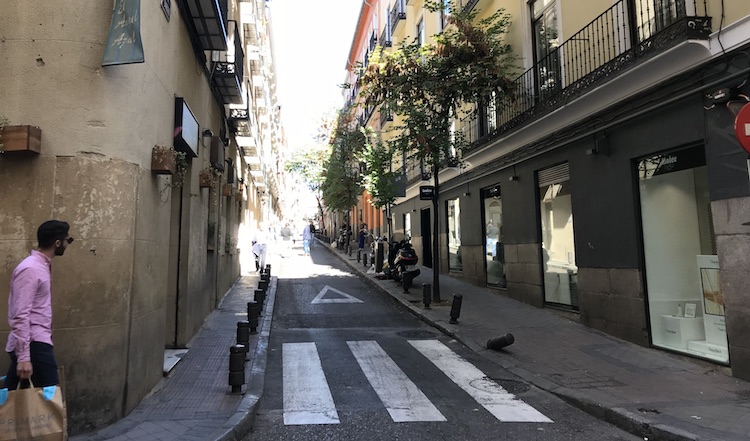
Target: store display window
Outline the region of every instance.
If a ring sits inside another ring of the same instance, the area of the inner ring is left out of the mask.
[[[638,170],[646,281],[652,342],[656,346],[724,363],[729,363],[723,298],[720,286],[720,272],[712,221],[704,148],[699,146],[669,152],[642,159],[637,164]]]
[[[483,190],[482,195],[484,208],[485,234],[485,247],[484,251],[486,262],[486,275],[487,285],[497,287],[505,287],[506,284],[503,239],[502,204],[500,185],[496,186]]]
[[[564,163],[538,172],[540,197],[541,235],[542,242],[541,249],[544,278],[544,289],[545,303],[549,305],[578,311],[579,307],[577,282],[578,276],[578,267],[576,266],[575,253],[572,203],[568,164]]]
[[[461,239],[460,214],[460,202],[458,198],[446,201],[447,207],[448,243],[449,270],[454,271],[462,271]]]

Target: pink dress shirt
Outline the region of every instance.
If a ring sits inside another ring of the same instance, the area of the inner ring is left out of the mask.
[[[18,362],[30,361],[30,345],[32,341],[52,344],[51,270],[51,259],[36,250],[32,250],[30,255],[19,264],[12,274],[10,284],[10,292],[8,302],[8,318],[10,330],[6,347],[6,352],[15,352]]]

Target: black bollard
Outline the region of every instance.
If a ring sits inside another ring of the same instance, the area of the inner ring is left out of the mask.
[[[266,280],[260,280],[258,283],[258,289],[262,290],[265,292],[267,290],[268,286],[268,281]]]
[[[250,323],[247,321],[238,321],[237,324],[236,339],[237,345],[243,345],[245,354],[249,351],[249,345]]]
[[[357,262],[360,262],[361,260],[362,252],[363,251],[358,249],[357,254]]]
[[[366,269],[368,266],[368,253],[365,253],[363,257],[363,265]]]
[[[260,306],[256,301],[247,302],[247,320],[249,324],[250,328],[250,333],[257,333],[257,329],[259,322],[258,318],[260,313]]]
[[[487,349],[499,350],[514,343],[514,337],[511,333],[507,333],[500,337],[489,339],[486,344]]]
[[[352,248],[351,244],[348,244],[347,247],[347,254],[350,258],[352,255]]]
[[[261,289],[256,289],[254,292],[254,299],[257,304],[258,304],[261,310],[263,306],[265,301],[265,291]]]
[[[266,269],[265,273],[270,277],[271,273],[271,264],[266,264],[265,269]]]
[[[384,253],[384,242],[378,242],[377,244],[375,258],[375,271],[378,273],[383,271]]]
[[[409,293],[409,289],[412,285],[413,279],[421,273],[421,270],[417,269],[404,272],[402,282],[404,293]]]
[[[460,315],[460,311],[462,304],[462,295],[458,294],[454,294],[453,297],[452,305],[450,313],[450,318],[449,323],[454,324],[458,323],[458,319]]]
[[[265,282],[270,283],[270,275],[265,273],[262,273],[260,276],[260,280]]]
[[[423,284],[422,283],[423,295],[423,301],[425,309],[430,309],[431,297],[431,284],[425,284],[427,283]]]
[[[245,384],[245,349],[242,345],[235,345],[230,347],[229,372],[229,384],[231,387],[232,393],[241,393],[242,385]]]

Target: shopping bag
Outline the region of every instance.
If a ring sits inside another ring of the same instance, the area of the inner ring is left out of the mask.
[[[65,403],[60,386],[52,386],[36,388],[31,384],[29,388],[19,388],[15,390],[0,389],[0,441],[65,441],[67,437],[67,419]]]

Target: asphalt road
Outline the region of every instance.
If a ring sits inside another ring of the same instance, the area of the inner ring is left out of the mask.
[[[568,405],[553,395],[533,387],[422,322],[388,297],[349,272],[345,265],[327,251],[319,247],[314,249],[311,257],[301,255],[297,248],[274,269],[278,282],[264,393],[251,432],[245,440],[513,440],[641,440]]]

